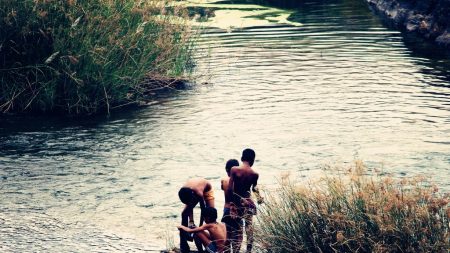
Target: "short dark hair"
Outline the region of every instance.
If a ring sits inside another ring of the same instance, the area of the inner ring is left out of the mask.
[[[255,151],[251,149],[247,148],[248,149],[243,150],[242,154],[241,161],[247,161],[250,165],[251,166],[253,165],[255,158]]]
[[[239,166],[239,162],[235,159],[231,159],[227,161],[225,168],[228,175],[230,175],[230,171],[232,167]]]
[[[217,217],[217,210],[213,207],[206,207],[203,211],[203,216],[209,220],[213,222],[216,221]]]
[[[179,190],[178,195],[182,203],[183,202],[185,204],[189,204],[194,198],[194,191],[191,189],[187,187],[183,187]]]

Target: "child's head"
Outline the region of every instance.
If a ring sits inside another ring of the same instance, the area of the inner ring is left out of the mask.
[[[255,154],[254,150],[248,148],[248,149],[243,150],[241,160],[243,162],[248,162],[250,166],[252,166],[254,162],[255,158]]]
[[[230,176],[230,172],[232,167],[239,166],[239,162],[235,159],[231,159],[227,161],[225,168],[228,175],[229,176]]]
[[[203,212],[203,216],[205,220],[206,223],[212,223],[216,222],[217,216],[217,210],[215,208],[211,207],[206,207]]]
[[[181,201],[183,203],[187,205],[191,205],[194,204],[195,200],[195,194],[193,190],[187,187],[183,187],[179,190],[178,194]]]

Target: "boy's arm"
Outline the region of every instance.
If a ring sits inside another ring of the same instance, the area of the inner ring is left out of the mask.
[[[228,185],[227,193],[231,198],[232,201],[234,198],[233,196],[234,192],[233,194],[234,189],[235,173],[235,169],[232,168],[230,172],[230,177]]]
[[[185,226],[181,225],[177,226],[178,229],[181,229],[189,233],[199,232],[201,231],[208,230],[209,227],[210,229],[211,224],[205,224],[199,227],[193,228],[189,228]]]
[[[190,222],[194,222],[194,218],[193,209],[192,207],[189,211],[189,220]]]
[[[204,211],[206,207],[206,203],[203,195],[202,195],[199,200],[200,208],[201,208],[200,217],[200,221],[199,226],[202,226],[204,221],[203,212]]]
[[[255,179],[254,183],[252,187],[252,191],[254,192],[257,199],[257,203],[260,204],[264,203],[264,199],[261,195],[259,190],[257,186],[257,181],[259,177],[259,174],[257,174],[255,178]]]
[[[257,183],[259,176],[259,174],[256,174],[255,177],[255,179],[252,186],[252,191],[258,193],[259,193],[259,191],[257,187]]]

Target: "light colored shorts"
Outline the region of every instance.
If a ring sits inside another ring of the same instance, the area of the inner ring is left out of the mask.
[[[212,188],[210,191],[204,193],[204,199],[205,201],[214,200],[214,192]]]

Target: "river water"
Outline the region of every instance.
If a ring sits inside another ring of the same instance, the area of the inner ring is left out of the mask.
[[[204,33],[200,36],[197,73],[203,75],[197,85],[160,94],[151,106],[137,110],[118,112],[109,117],[67,120],[50,117],[28,117],[0,118],[0,252],[131,252],[156,251],[177,240],[174,236],[181,208],[177,195],[178,188],[190,177],[201,176],[211,180],[216,190],[218,207],[224,203],[219,184],[227,158],[239,158],[242,148],[253,147],[257,155],[255,167],[261,174],[260,185],[268,188],[275,186],[279,175],[288,171],[298,178],[314,178],[323,166],[334,164],[346,164],[360,158],[372,168],[381,168],[395,177],[422,175],[429,176],[444,189],[449,190],[450,142],[450,60],[431,48],[426,55],[411,48],[424,46],[404,39],[399,32],[385,28],[362,1],[348,0],[320,1],[306,0],[288,10],[249,5],[222,3],[210,5],[217,15],[204,24]]]

